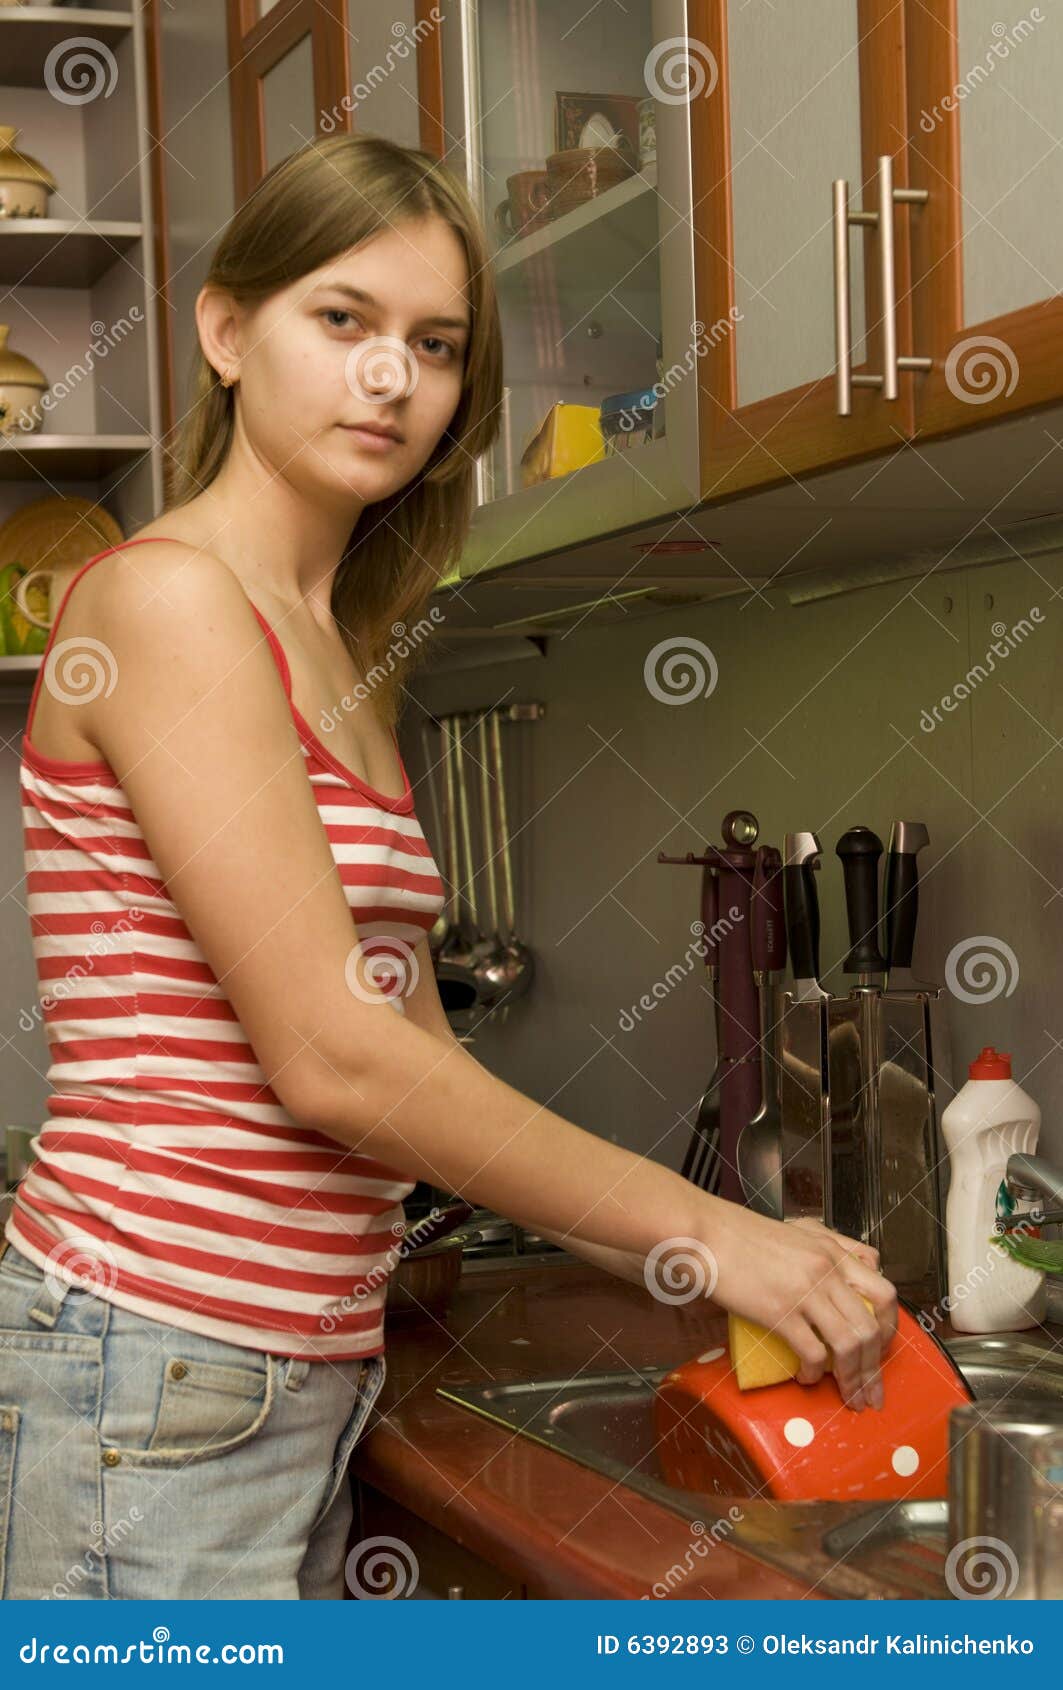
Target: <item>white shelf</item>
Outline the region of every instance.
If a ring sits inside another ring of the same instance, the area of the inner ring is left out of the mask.
[[[110,265],[142,237],[143,229],[139,222],[110,220],[91,223],[74,219],[42,218],[0,218],[0,283],[41,287],[87,288],[93,285]]]
[[[26,707],[42,663],[42,654],[24,656],[0,655],[0,700],[8,704],[19,704]]]
[[[32,434],[0,437],[0,481],[31,481],[39,479],[97,480],[151,449],[151,438],[145,435],[97,435]]]
[[[90,35],[107,47],[115,48],[133,26],[133,13],[106,9],[85,9],[48,6],[13,6],[0,8],[0,28],[6,32],[0,45],[0,86],[38,87],[43,83],[45,62],[51,49],[73,36]]]
[[[555,220],[546,227],[524,236],[516,237],[499,250],[494,259],[495,274],[502,286],[508,285],[503,280],[533,257],[589,232],[596,237],[608,233],[597,226],[625,213],[635,228],[644,221],[647,210],[646,201],[653,200],[649,210],[655,228],[657,175],[655,163],[651,162],[645,168]],[[607,261],[599,251],[599,266]]]

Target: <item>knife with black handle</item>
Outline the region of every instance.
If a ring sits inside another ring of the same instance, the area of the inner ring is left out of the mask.
[[[918,916],[919,885],[918,852],[929,843],[928,830],[923,822],[895,821],[892,826],[885,875],[883,921],[885,941],[887,990],[913,991],[936,990],[915,980],[912,965]]]
[[[919,901],[918,853],[930,842],[927,827],[923,822],[895,821],[891,830],[884,881],[885,990],[880,1001],[880,1093],[878,1101],[879,1132],[882,1141],[881,1230],[878,1240],[883,1270],[909,1298],[927,1304],[940,1297],[947,1278],[947,1242],[944,1231],[940,1170],[942,1149],[938,1141],[936,1093],[944,1089],[935,1070],[934,1018],[940,1040],[947,1027],[936,1001],[940,988],[917,981],[912,970]],[[891,1184],[901,1168],[903,1179]]]
[[[836,852],[842,863],[848,924],[850,949],[843,965],[843,972],[857,974],[861,985],[869,984],[873,975],[883,973],[887,964],[878,946],[878,866],[883,850],[881,839],[867,826],[856,826],[848,830],[837,843]]]
[[[793,986],[784,993],[781,1032],[780,1106],[782,1127],[783,1218],[810,1216],[829,1225],[831,1163],[829,1137],[830,1086],[828,1060],[828,1011],[830,1000],[818,982],[820,925],[818,896],[813,873],[822,848],[812,832],[787,833],[784,852],[783,883],[787,941],[793,974]]]

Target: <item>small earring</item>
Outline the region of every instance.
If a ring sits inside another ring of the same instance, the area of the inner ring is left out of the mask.
[[[225,374],[221,378],[221,385],[227,388],[231,387],[235,382],[230,370],[227,369]]]

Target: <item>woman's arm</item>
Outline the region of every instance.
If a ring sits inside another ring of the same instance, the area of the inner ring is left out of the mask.
[[[563,1233],[540,1225],[536,1230],[538,1235],[618,1278],[648,1288],[645,1273],[645,1257],[635,1252],[593,1243],[577,1232]],[[406,1001],[406,1013],[420,1026],[446,1042],[458,1043],[441,1002],[428,945],[426,940],[416,947],[418,966],[418,983]]]
[[[392,1168],[399,1177],[422,1179],[492,1208],[532,1230],[567,1234],[644,1261],[661,1301],[677,1301],[670,1265],[678,1255],[694,1261],[705,1295],[780,1332],[801,1356],[807,1380],[821,1377],[830,1345],[842,1394],[857,1402],[897,1324],[894,1288],[826,1229],[822,1237],[779,1223],[697,1189],[679,1174],[580,1128],[491,1075],[459,1043],[396,1013],[372,981],[317,808],[292,717],[271,654],[242,587],[225,565],[202,550],[161,541],[104,557],[74,588],[63,618],[63,634],[97,638],[109,649],[116,683],[84,703],[84,731],[121,780],[162,881],[230,1001],[273,1093],[298,1123]],[[872,1319],[858,1292],[865,1292],[877,1311]]]

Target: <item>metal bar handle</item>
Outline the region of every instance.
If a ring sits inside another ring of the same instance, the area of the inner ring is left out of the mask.
[[[884,400],[898,399],[900,370],[929,370],[933,365],[930,357],[898,354],[896,323],[896,259],[892,209],[896,204],[926,204],[929,190],[894,187],[892,155],[879,156],[877,167],[877,209],[873,211],[849,211],[849,182],[840,178],[833,182],[832,214],[834,258],[836,389],[837,414],[851,416],[853,386],[881,388]],[[882,372],[852,373],[850,278],[848,230],[852,226],[877,226],[880,232],[879,252],[882,305],[884,367]]]

